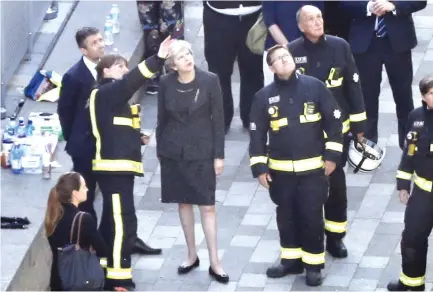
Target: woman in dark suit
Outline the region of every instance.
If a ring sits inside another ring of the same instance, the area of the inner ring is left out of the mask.
[[[78,173],[72,171],[61,176],[51,191],[49,195],[44,225],[49,244],[51,248],[53,256],[50,285],[52,291],[61,291],[63,290],[59,276],[58,269],[58,257],[57,250],[66,246],[71,242],[76,243],[78,236],[80,239],[80,245],[83,249],[91,247],[95,250],[98,257],[104,258],[109,254],[105,243],[101,235],[97,229],[97,222],[91,214],[85,213],[82,218],[82,224],[79,235],[77,234],[79,226],[76,223],[73,231],[74,237],[70,239],[72,224],[76,214],[81,211],[78,208],[79,203],[86,201],[88,190],[84,178]],[[100,262],[104,266],[104,260]]]
[[[163,203],[179,203],[179,214],[188,249],[188,259],[178,269],[179,274],[187,273],[199,265],[199,261],[195,246],[193,205],[198,205],[200,211],[202,224],[208,248],[210,261],[209,274],[219,282],[227,283],[229,279],[228,275],[224,273],[217,255],[216,238],[217,228],[216,224],[215,203],[216,176],[223,172],[224,146],[224,120],[222,96],[218,76],[212,73],[196,68],[190,44],[182,40],[176,40],[170,46],[167,64],[174,71],[161,78],[158,102],[158,121],[156,130],[157,152],[161,166],[161,184],[162,190],[161,199]]]

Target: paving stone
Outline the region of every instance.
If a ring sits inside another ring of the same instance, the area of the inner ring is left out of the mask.
[[[237,235],[232,239],[231,244],[233,246],[238,246],[243,247],[241,246],[248,247],[255,247],[260,239],[260,236],[253,236],[241,235]]]
[[[383,216],[382,221],[382,222],[387,223],[398,223],[403,224],[404,222],[404,212],[400,212],[386,211]]]
[[[404,228],[404,224],[400,223],[387,223],[381,222],[378,226],[376,230],[376,233],[379,234],[386,234],[401,235]]]
[[[378,281],[377,280],[361,279],[353,279],[350,284],[348,291],[375,291],[376,287],[377,287]]]
[[[238,286],[243,287],[265,287],[266,283],[266,275],[262,274],[243,273],[239,281]]]
[[[212,281],[208,289],[208,291],[235,291],[238,283],[236,282],[230,282],[226,284],[222,284],[218,282],[214,281]]]
[[[266,284],[263,291],[290,291],[291,287],[291,285],[289,284]]]
[[[250,258],[250,262],[263,263],[274,263],[276,260],[280,255],[280,244],[278,240],[260,240],[256,247],[255,246],[254,252]]]
[[[382,218],[384,212],[388,204],[391,197],[391,195],[387,195],[379,196],[372,194],[370,195],[366,194],[360,207],[356,215],[357,218]]]
[[[388,263],[389,258],[388,257],[368,256],[364,256],[359,264],[359,267],[362,268],[373,268],[380,269],[385,268]]]
[[[359,267],[356,271],[353,277],[353,279],[364,279],[379,280],[379,279],[381,276],[382,268],[367,268]]]
[[[164,258],[153,256],[148,256],[144,257],[144,256],[139,258],[134,267],[134,269],[143,270],[159,270],[161,267],[164,261]]]
[[[262,226],[267,226],[272,217],[272,215],[271,214],[267,215],[257,214],[246,214],[241,224],[243,225]]]

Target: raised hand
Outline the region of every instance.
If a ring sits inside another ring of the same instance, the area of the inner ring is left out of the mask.
[[[159,58],[165,59],[168,57],[169,49],[170,44],[175,40],[171,39],[171,36],[168,36],[161,44],[159,48],[158,54],[157,54]]]

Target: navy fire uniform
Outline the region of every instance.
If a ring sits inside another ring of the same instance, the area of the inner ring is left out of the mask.
[[[410,191],[412,178],[413,180],[413,188],[405,212],[405,225],[401,241],[402,271],[398,282],[390,283],[387,288],[391,291],[403,291],[411,289],[414,291],[424,291],[428,243],[428,238],[431,232],[433,225],[433,110],[428,110],[424,102],[423,106],[415,109],[410,113],[407,129],[407,133],[401,161],[397,173],[397,189]]]
[[[135,92],[160,69],[163,61],[157,57],[151,57],[126,74],[122,80],[117,80],[106,78],[92,91],[89,101],[89,106],[92,129],[93,134],[96,140],[96,153],[92,163],[92,170],[96,173],[98,185],[103,195],[103,209],[100,230],[108,246],[111,250],[111,256],[107,259],[106,284],[108,288],[117,286],[124,287],[133,287],[131,264],[131,245],[130,240],[135,234],[137,227],[137,220],[135,212],[133,192],[135,176],[143,176],[140,129],[139,110],[138,105],[130,106],[128,102]]]
[[[347,162],[348,150],[351,138],[349,133],[355,135],[364,132],[366,115],[363,98],[356,65],[353,58],[349,44],[341,38],[328,35],[324,35],[317,43],[313,43],[305,37],[298,38],[289,44],[289,49],[295,60],[296,65],[300,73],[314,77],[324,82],[333,95],[342,110],[342,114],[344,141],[343,153],[341,162],[331,176],[330,182],[329,197],[325,205],[325,227],[327,238],[327,250],[335,257],[347,257],[347,251],[341,239],[345,236],[347,223],[347,201],[346,180],[343,168]]]
[[[281,277],[291,273],[302,273],[304,266],[307,270],[318,272],[324,267],[325,258],[324,247],[324,231],[323,208],[327,196],[328,180],[324,173],[324,161],[331,161],[338,163],[343,150],[341,112],[331,93],[321,81],[309,76],[293,73],[289,80],[281,80],[276,76],[275,81],[256,93],[250,115],[250,142],[249,151],[253,178],[268,172],[272,179],[269,190],[271,199],[276,205],[277,224],[280,236],[281,252],[281,264],[267,270],[268,277]],[[328,132],[328,141],[324,139],[323,131]],[[269,134],[269,143],[267,147],[267,138]]]

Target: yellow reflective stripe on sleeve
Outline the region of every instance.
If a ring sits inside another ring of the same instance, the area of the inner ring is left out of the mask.
[[[414,174],[414,183],[421,189],[427,192],[432,192],[433,190],[433,182],[424,178],[418,176],[416,172]]]
[[[321,168],[325,165],[322,159],[322,156],[312,158],[292,161],[293,160],[281,160],[269,159],[269,168],[274,170],[292,172],[301,172]]]
[[[347,221],[343,222],[338,222],[327,220],[325,218],[325,230],[335,233],[342,233],[346,232],[347,228]]]
[[[342,132],[343,134],[347,133],[350,129],[350,120],[348,119],[346,120],[342,123]],[[328,137],[327,133],[324,130],[324,138],[327,139]]]
[[[270,122],[270,126],[274,131],[278,131],[280,127],[287,126],[288,124],[288,119],[286,118],[280,118],[282,119],[271,121]]]
[[[96,160],[96,159],[92,161],[92,170],[97,171],[111,171],[115,172],[128,171],[139,173],[143,173],[143,166],[141,162],[138,162],[130,160],[116,160],[102,159]]]
[[[431,144],[430,147],[430,152],[433,152],[433,144]]]
[[[108,279],[123,280],[128,279],[132,279],[132,270],[131,268],[123,269],[117,268],[119,269],[113,268],[107,268],[107,273],[106,278]]]
[[[363,113],[354,114],[350,115],[350,122],[359,122],[363,121],[367,119],[366,112],[361,112]]]
[[[98,89],[94,89],[91,93],[89,100],[89,108],[91,124],[92,128],[92,132],[95,138],[96,142],[96,146],[95,159],[101,159],[101,139],[97,125],[95,104],[96,94],[98,91]]]
[[[301,115],[300,118],[300,123],[302,123],[317,122],[321,120],[321,114],[319,113],[315,113],[317,114],[307,115]]]
[[[138,68],[141,73],[144,77],[149,79],[152,78],[155,73],[152,73],[148,68],[146,65],[145,61],[142,62],[138,64]]]
[[[112,194],[111,199],[113,206],[114,231],[113,257],[113,269],[122,269],[122,251],[123,229],[122,206],[120,202],[120,194]]]
[[[107,266],[107,258],[100,258],[100,265],[104,268],[108,267]]]
[[[420,286],[424,284],[425,284],[425,275],[420,277],[414,277],[414,278],[406,276],[403,272],[401,272],[399,280],[405,285],[407,286],[414,287]]]
[[[268,160],[268,157],[264,156],[255,156],[250,158],[250,166],[260,163],[264,163],[266,164]]]
[[[135,129],[140,129],[141,127],[141,121],[140,117],[134,117],[132,120],[132,127]]]
[[[281,248],[281,259],[298,259],[302,258],[302,249],[300,248]]]
[[[325,253],[314,254],[303,251],[302,257],[302,261],[307,264],[314,265],[320,265],[325,263]]]
[[[119,117],[114,117],[113,120],[113,124],[115,125],[128,126],[133,127],[133,120],[131,118]]]
[[[130,106],[132,116],[133,115],[138,115],[140,111],[140,105],[136,104]]]
[[[325,149],[327,150],[331,150],[339,152],[343,152],[343,145],[341,143],[333,142],[326,142],[325,145]]]
[[[405,172],[398,170],[396,176],[396,178],[407,180],[411,180],[412,178],[412,174],[410,173]]]

